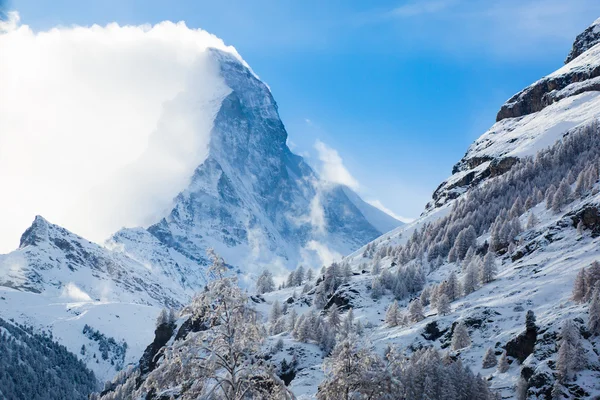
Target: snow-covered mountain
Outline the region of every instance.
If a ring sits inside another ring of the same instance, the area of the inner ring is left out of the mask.
[[[341,392],[346,398],[459,399],[490,399],[477,378],[446,371],[454,365],[471,369],[504,399],[600,399],[600,262],[600,147],[600,88],[596,86],[600,62],[599,20],[578,37],[565,66],[515,95],[504,104],[493,127],[474,142],[452,172],[452,176],[439,187],[421,218],[382,236],[344,258],[340,264],[331,264],[315,279],[291,286],[251,297],[251,303],[260,314],[269,336],[263,341],[263,355],[298,399],[338,399]],[[196,352],[209,322],[186,315],[163,336],[157,334],[152,352],[164,345],[165,358],[153,367],[121,379],[102,399],[112,399],[127,393],[158,398],[163,394],[182,399],[193,398],[186,373],[199,364],[177,355]],[[405,356],[382,358],[390,345],[399,347]],[[421,351],[428,346],[440,350],[446,357]],[[181,371],[176,375],[161,375],[161,371]],[[142,378],[142,386],[131,387]]]
[[[116,233],[103,245],[93,243],[39,216],[23,235],[18,249],[0,257],[0,313],[19,322],[49,330],[71,351],[78,354],[82,345],[100,350],[97,339],[101,334],[117,343],[127,343],[126,351],[117,350],[119,362],[112,358],[94,357],[92,352],[81,354],[100,379],[110,378],[121,365],[136,361],[150,338],[155,317],[163,306],[179,308],[206,284],[206,249],[211,247],[224,256],[233,270],[251,279],[264,267],[278,275],[301,263],[313,267],[351,252],[401,223],[363,200],[349,188],[324,182],[302,158],[292,153],[286,144],[287,133],[278,113],[277,106],[269,89],[236,54],[214,49],[208,49],[230,91],[220,102],[213,124],[207,158],[196,168],[186,188],[174,199],[172,209],[148,228],[126,228]]]
[[[291,152],[286,143],[287,133],[278,113],[277,105],[268,87],[256,77],[250,69],[234,55],[213,48],[212,53],[217,61],[223,78],[231,93],[224,99],[216,116],[210,138],[208,157],[195,171],[188,187],[179,194],[170,213],[147,230],[164,245],[201,264],[206,265],[206,248],[211,247],[227,258],[230,264],[242,270],[256,272],[259,267],[279,265],[289,267],[302,263],[318,267],[323,261],[321,253],[345,255],[401,223],[378,209],[368,204],[348,188],[324,183],[304,160]],[[124,244],[125,251],[134,251],[140,232],[131,235],[125,230],[116,234],[110,241]]]

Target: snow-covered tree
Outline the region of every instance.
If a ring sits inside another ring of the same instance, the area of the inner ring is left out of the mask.
[[[409,319],[413,322],[418,322],[424,319],[425,317],[423,311],[423,307],[419,299],[415,299],[410,303],[409,308]]]
[[[445,292],[451,302],[454,301],[460,297],[460,285],[457,278],[456,274],[453,270],[448,277],[445,283]]]
[[[571,194],[571,189],[566,179],[563,179],[560,184],[553,196],[552,203],[552,210],[555,212],[560,212],[565,205],[569,202]]]
[[[294,273],[294,277],[293,278],[295,287],[296,286],[300,286],[303,284],[305,277],[304,267],[301,265],[299,266],[298,266]]]
[[[581,342],[581,335],[571,320],[565,320],[561,327],[558,356],[556,366],[559,378],[562,383],[565,383],[573,379],[575,373],[585,367],[585,354]]]
[[[445,294],[441,294],[438,298],[436,302],[436,306],[437,312],[438,314],[443,316],[449,314],[451,311],[450,301],[447,295]]]
[[[496,357],[495,352],[492,348],[488,348],[483,358],[482,364],[482,368],[485,369],[492,368],[497,366],[498,361]]]
[[[338,330],[342,322],[338,306],[334,303],[329,309],[327,315],[328,322],[334,331]]]
[[[596,284],[595,288],[592,293],[590,301],[589,310],[588,329],[592,335],[600,335],[600,285]]]
[[[481,267],[478,268],[472,261],[468,266],[464,276],[462,285],[464,296],[468,295],[472,293],[477,289],[479,280],[479,270]]]
[[[274,291],[275,290],[275,286],[272,273],[266,269],[262,271],[262,272],[257,279],[256,283],[256,287],[257,293],[262,294]]]
[[[314,273],[312,268],[307,268],[306,275],[305,279],[306,279],[307,282],[312,282],[314,279]]]
[[[200,320],[206,329],[189,335],[185,339],[179,340],[165,349],[163,359],[157,368],[150,373],[144,385],[158,389],[178,386],[182,388],[181,399],[211,398],[233,400],[240,400],[248,397],[267,398],[266,386],[260,384],[260,380],[273,384],[269,391],[287,399],[291,396],[283,383],[275,374],[271,365],[260,357],[260,346],[265,333],[259,322],[258,314],[251,306],[245,293],[240,289],[235,276],[229,274],[222,259],[210,249],[209,256],[214,260],[209,272],[213,279],[207,285],[205,290],[196,295],[186,310],[192,314],[192,318]]]
[[[376,277],[372,279],[371,290],[371,297],[375,300],[376,300],[380,299],[384,292],[384,288],[382,283],[380,277]]]
[[[576,302],[580,303],[584,301],[587,292],[586,279],[586,272],[584,267],[578,273],[575,279],[573,289],[572,295],[572,299]]]
[[[388,307],[386,314],[385,320],[388,325],[392,327],[400,325],[401,319],[399,307],[397,301],[394,300]]]
[[[497,368],[498,372],[503,373],[507,372],[510,366],[508,362],[506,351],[504,351],[500,357],[498,361]]]
[[[466,325],[461,320],[455,327],[452,335],[451,346],[453,350],[458,350],[470,346],[471,342],[469,334]]]
[[[480,273],[480,279],[483,285],[492,282],[495,278],[497,271],[494,254],[492,252],[488,252],[485,256],[482,263]]]
[[[371,275],[373,275],[378,276],[381,272],[381,263],[379,259],[376,259],[373,264],[371,271]]]

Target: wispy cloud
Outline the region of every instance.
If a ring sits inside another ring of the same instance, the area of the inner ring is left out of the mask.
[[[319,171],[322,179],[328,182],[347,186],[354,190],[359,190],[359,183],[350,173],[345,166],[342,159],[336,150],[328,146],[320,140],[316,140],[314,147],[318,153],[318,157],[321,163],[320,169]]]

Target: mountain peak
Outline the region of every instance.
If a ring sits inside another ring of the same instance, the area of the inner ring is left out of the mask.
[[[576,37],[576,39],[570,52],[565,61],[565,64],[567,64],[573,60],[578,57],[583,53],[597,44],[600,43],[600,18],[598,18],[584,31]]]
[[[20,239],[20,243],[19,248],[25,247],[29,245],[35,245],[40,242],[47,241],[49,237],[49,223],[46,219],[39,215],[37,215],[34,220],[30,227],[25,230]]]

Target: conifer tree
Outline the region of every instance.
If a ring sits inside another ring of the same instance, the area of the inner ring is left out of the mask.
[[[256,284],[257,293],[260,294],[271,292],[275,289],[275,285],[273,280],[273,276],[271,272],[266,269],[262,271],[262,272],[257,279]]]
[[[484,258],[481,269],[480,278],[482,284],[486,284],[492,282],[495,278],[497,271],[496,263],[495,262],[495,258],[492,252],[488,252]]]
[[[496,367],[496,366],[498,362],[494,351],[492,348],[488,348],[484,356],[482,364],[482,368],[485,369]]]
[[[503,373],[507,372],[510,366],[508,362],[507,357],[506,351],[504,351],[500,357],[498,361],[498,365],[497,366],[498,372]]]
[[[443,316],[448,314],[452,311],[451,310],[450,302],[446,294],[441,294],[438,298],[436,304],[437,313]]]
[[[451,346],[453,350],[458,350],[470,346],[471,342],[468,331],[464,323],[461,320],[455,327],[453,333],[451,342]]]
[[[575,279],[573,288],[572,299],[576,302],[581,304],[584,300],[587,292],[586,281],[586,272],[584,267],[578,273]]]
[[[328,320],[329,325],[336,331],[338,330],[342,322],[338,307],[335,303],[329,309],[327,314]]]
[[[400,323],[400,312],[397,301],[394,300],[387,309],[386,316],[385,320],[388,325],[388,326],[393,327],[398,326]]]
[[[410,303],[409,310],[409,317],[412,322],[418,322],[424,319],[425,317],[423,313],[423,307],[419,299],[415,299]]]
[[[588,329],[592,335],[596,336],[600,335],[600,285],[596,284],[595,288],[593,291],[590,302],[589,309]]]

